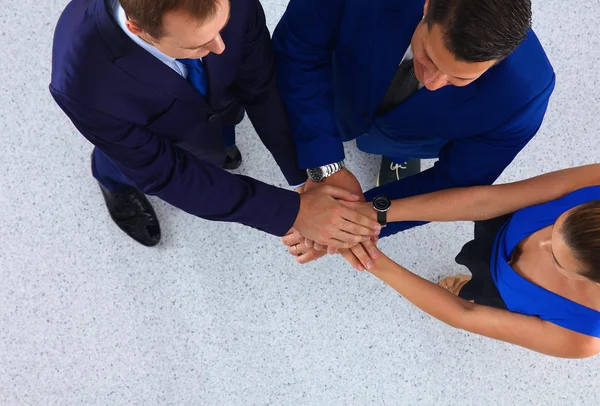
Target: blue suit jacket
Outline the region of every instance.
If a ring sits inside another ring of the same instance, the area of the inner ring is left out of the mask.
[[[368,192],[367,200],[378,194],[399,198],[447,188],[493,183],[505,168],[536,133],[542,122],[555,82],[553,70],[535,34],[530,32],[527,39],[511,55],[466,88],[449,86],[434,92],[422,89],[388,114],[376,116],[376,111],[423,15],[424,0],[291,0],[287,9],[274,34],[275,51],[278,59],[278,73],[281,95],[287,107],[293,135],[296,140],[301,168],[315,167],[344,159],[342,139],[357,138],[358,147],[370,153],[372,139],[409,144],[440,143],[439,160],[434,167],[419,174]],[[421,223],[396,223],[384,228],[384,236]],[[416,154],[407,158],[427,158]]]
[[[222,55],[211,54],[204,58],[209,84],[209,96],[206,100],[182,77],[130,40],[114,20],[104,0],[73,0],[65,9],[56,28],[53,50],[51,92],[55,100],[82,134],[112,160],[115,165],[144,193],[157,196],[171,204],[190,213],[210,220],[238,222],[281,236],[292,227],[299,209],[299,196],[294,192],[273,187],[247,177],[232,175],[221,168],[226,153],[220,130],[220,123],[235,124],[239,119],[242,105],[262,140],[272,154],[291,185],[305,182],[306,173],[299,169],[295,147],[276,85],[274,57],[262,7],[258,0],[231,0],[231,14],[229,24],[221,33],[227,48]]]

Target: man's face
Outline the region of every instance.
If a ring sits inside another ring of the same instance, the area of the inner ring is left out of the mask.
[[[154,38],[143,31],[132,21],[127,22],[128,29],[134,33],[166,55],[178,59],[194,59],[204,57],[210,53],[221,54],[226,48],[220,33],[228,23],[230,14],[230,7],[229,0],[221,0],[215,16],[201,23],[188,13],[180,9],[171,10],[163,16],[163,35],[159,38]]]
[[[478,63],[471,63],[456,60],[454,56],[444,45],[444,40],[441,28],[438,24],[434,24],[430,29],[423,19],[419,24],[412,37],[411,44],[414,56],[414,66],[417,79],[430,91],[434,91],[448,85],[461,86],[467,86],[478,78],[496,63],[496,60]]]

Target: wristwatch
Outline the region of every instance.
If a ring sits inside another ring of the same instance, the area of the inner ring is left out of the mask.
[[[314,168],[307,169],[307,174],[310,180],[314,182],[321,182],[327,178],[337,172],[345,168],[344,160],[336,163],[326,165]]]
[[[381,226],[385,227],[387,223],[387,211],[391,208],[391,204],[390,200],[386,197],[382,196],[376,196],[372,202],[372,206],[377,212],[377,220]]]

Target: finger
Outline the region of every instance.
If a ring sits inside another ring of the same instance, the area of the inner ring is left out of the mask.
[[[348,250],[343,250],[342,249],[341,254],[346,261],[351,264],[353,268],[359,271],[364,271],[365,268],[363,266],[360,260],[354,255],[352,251]]]
[[[289,234],[281,238],[282,243],[285,245],[289,247],[300,243],[303,242],[304,238],[297,232],[293,232],[295,233]]]
[[[326,186],[321,189],[321,191],[335,198],[352,202],[358,202],[362,197],[345,189],[333,186]]]
[[[356,245],[369,240],[369,237],[361,236],[354,235],[340,230],[334,234],[334,237],[326,241],[327,246],[338,249],[348,249],[353,247]]]
[[[296,261],[300,264],[305,264],[313,261],[324,256],[326,252],[324,251],[320,251],[310,250],[304,254],[296,257]]]
[[[330,255],[334,255],[339,253],[339,250],[337,248],[333,247],[327,247],[327,253]]]
[[[352,223],[357,226],[357,230],[364,233],[360,235],[378,235],[382,228],[382,226],[375,220],[370,219],[370,218],[348,208],[344,208],[341,213],[341,217],[347,221]],[[364,234],[365,228],[370,234]]]
[[[316,242],[314,242],[313,248],[318,251],[323,251],[328,247]]]
[[[363,243],[362,242],[362,247],[366,252],[370,258],[374,260],[378,259],[381,255],[382,254],[381,252],[373,241],[368,241]]]
[[[307,238],[306,237],[304,243],[306,247],[313,248],[314,246],[314,241]]]
[[[365,249],[364,249],[362,244],[360,244],[350,249],[352,250],[351,251],[356,258],[357,258],[364,267],[365,268],[369,270],[373,268],[374,266],[373,260],[371,259]]]
[[[310,250],[310,249],[306,247],[303,243],[298,243],[300,244],[293,245],[288,247],[288,252],[293,256],[299,256],[304,254]]]

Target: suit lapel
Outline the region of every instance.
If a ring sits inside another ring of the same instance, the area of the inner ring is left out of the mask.
[[[380,124],[386,122],[393,127],[400,125],[406,132],[424,135],[428,131],[432,133],[428,136],[437,137],[442,135],[446,130],[449,123],[454,123],[461,114],[457,114],[457,108],[478,94],[475,82],[468,86],[464,87],[447,86],[441,89],[432,92],[424,88],[420,90],[397,107],[387,114],[382,116],[377,119]],[[387,129],[393,132],[392,128]],[[459,111],[464,113],[464,109]]]
[[[208,89],[208,101],[211,106],[216,107],[221,99],[224,88],[222,78],[220,74],[222,67],[222,56],[211,53],[204,58],[203,59],[207,73]]]
[[[115,60],[115,65],[127,72],[134,78],[144,83],[149,86],[173,97],[187,102],[199,104],[209,108],[205,100],[188,81],[156,58],[140,48],[139,52],[130,53],[122,57]]]
[[[394,1],[388,1],[388,7],[382,9],[380,22],[376,31],[373,53],[371,60],[370,78],[369,106],[373,112],[378,108],[401,61],[410,44],[414,32],[422,17],[424,2],[411,0],[402,2]]]

